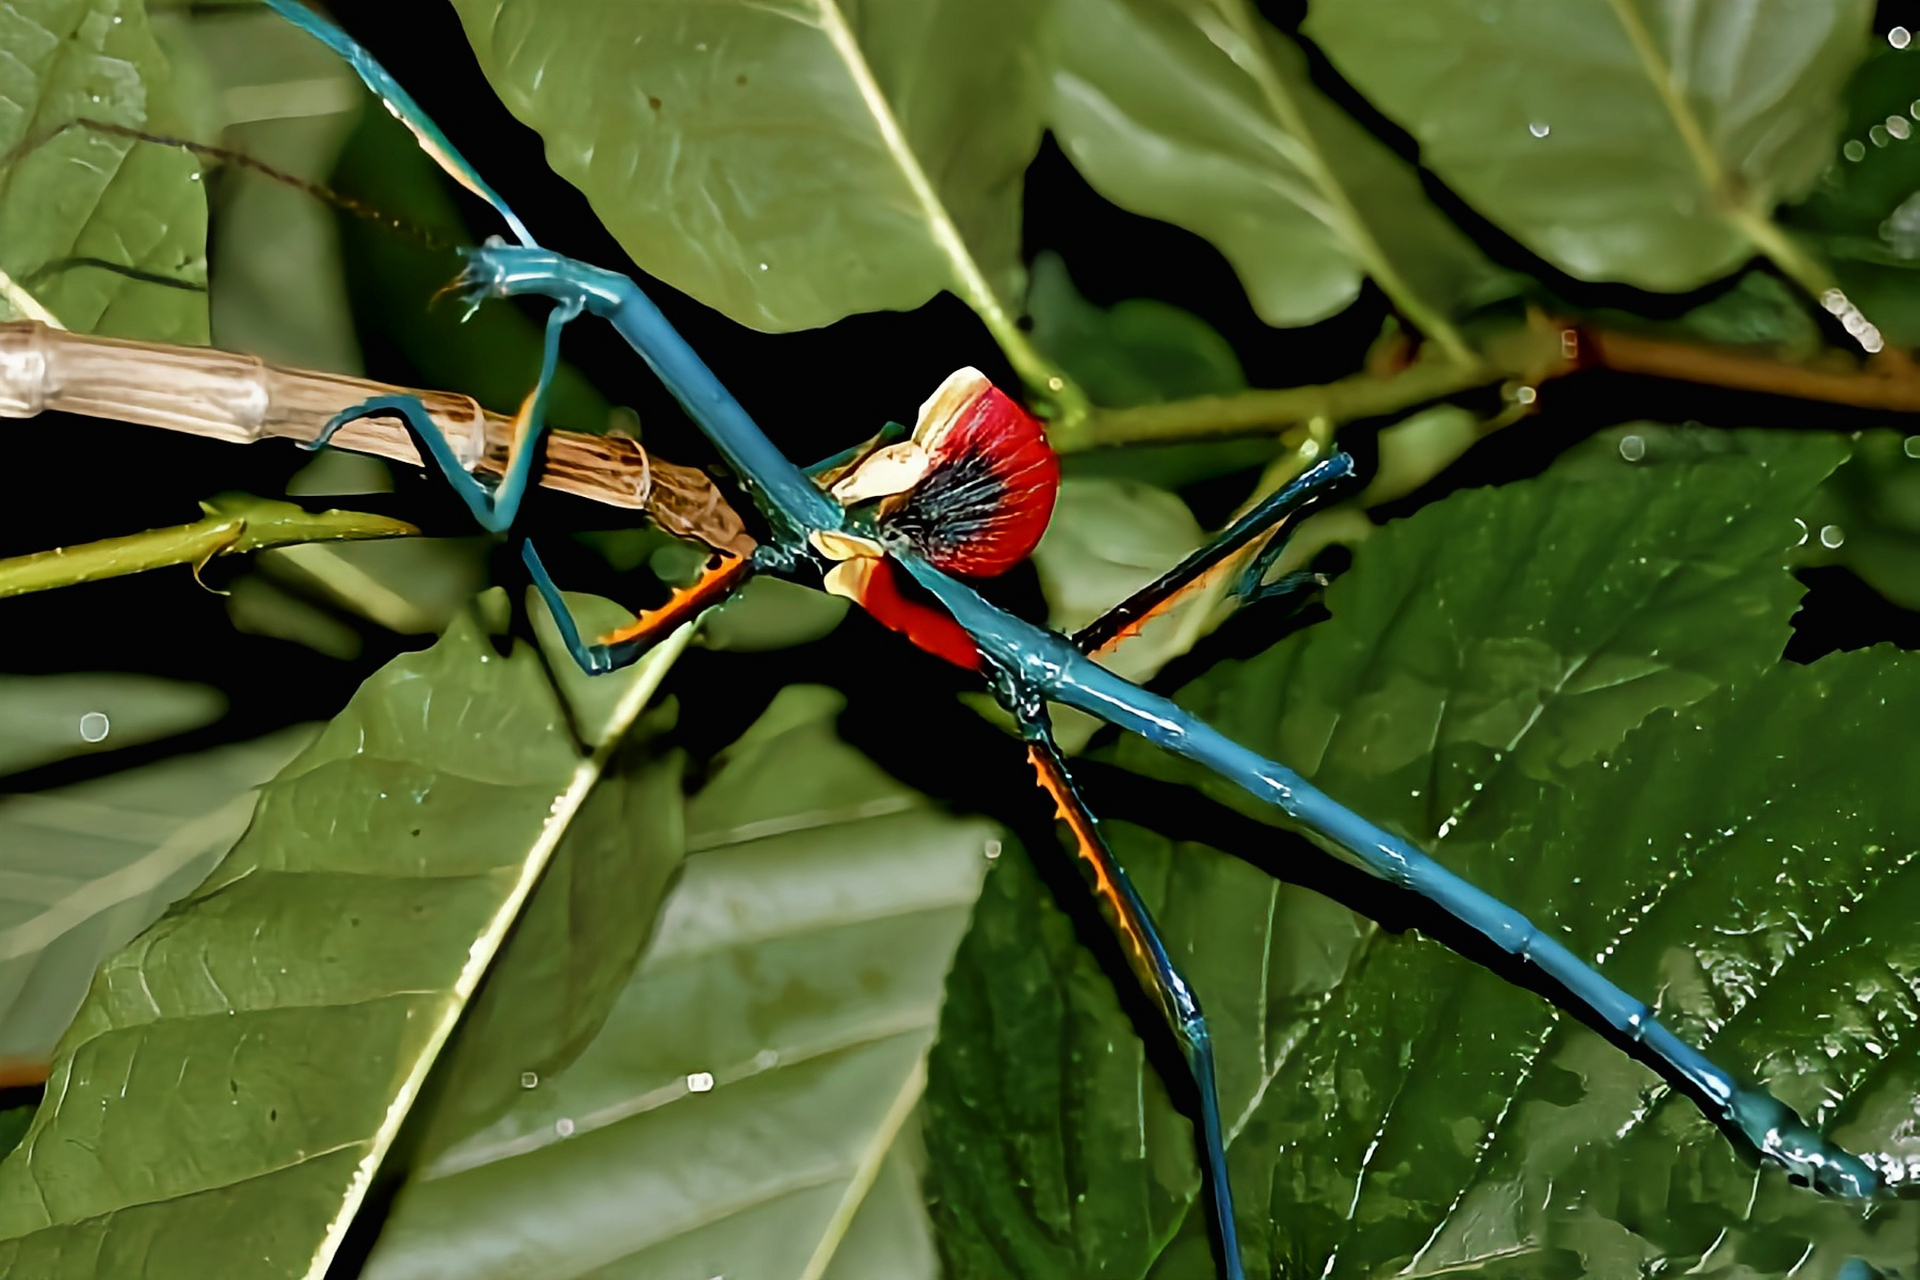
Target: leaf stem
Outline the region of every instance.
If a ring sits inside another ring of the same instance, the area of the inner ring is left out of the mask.
[[[985,275],[904,133],[898,118],[880,86],[838,0],[814,0],[820,27],[846,68],[889,153],[925,217],[936,246],[952,270],[955,292],[977,313],[1027,387],[1050,408],[1057,435],[1070,437],[1091,410],[1090,401],[1065,372],[1038,351]]]
[[[1725,195],[1725,174],[1718,157],[1711,148],[1696,116],[1673,80],[1672,71],[1644,23],[1633,0],[1609,0],[1610,5],[1646,76],[1662,103],[1693,160],[1710,195],[1717,200]]]
[[[1672,70],[1644,22],[1634,0],[1608,0],[1614,14],[1695,165],[1711,199],[1719,205],[1726,220],[1793,281],[1825,307],[1838,285],[1831,271],[1794,240],[1732,180],[1708,140],[1694,110],[1675,83]],[[1850,323],[1849,330],[1870,353],[1879,349],[1877,329],[1868,341],[1869,325],[1857,333]]]
[[[1453,362],[1471,367],[1480,363],[1471,346],[1446,317],[1429,306],[1398,272],[1328,164],[1297,100],[1276,70],[1266,48],[1260,22],[1251,11],[1247,0],[1223,0],[1221,8],[1246,56],[1235,59],[1260,90],[1277,122],[1302,145],[1299,159],[1329,205],[1336,230],[1367,271],[1406,319],[1422,333],[1433,340]]]
[[[1509,374],[1478,360],[1466,365],[1445,357],[1428,357],[1389,377],[1363,373],[1330,383],[1280,389],[1267,389],[1111,410],[1096,410],[1081,434],[1061,451],[1199,439],[1266,432],[1320,419],[1334,425],[1356,419],[1390,414],[1502,379]]]

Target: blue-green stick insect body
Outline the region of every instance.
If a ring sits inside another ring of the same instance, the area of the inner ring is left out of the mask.
[[[523,225],[377,63],[352,39],[293,0],[265,0],[270,6],[341,53],[445,169],[501,212],[521,244],[492,241],[470,252],[462,281],[471,298],[534,294],[555,300],[541,380],[525,415],[519,447],[531,461],[560,328],[583,310],[605,320],[629,341],[725,457],[768,522],[772,537],[751,558],[720,567],[654,622],[690,617],[756,570],[808,577],[831,569],[822,547],[851,539],[904,570],[938,605],[992,689],[1017,720],[1042,784],[1059,805],[1133,971],[1180,1045],[1198,1089],[1200,1143],[1224,1278],[1243,1277],[1207,1028],[1196,997],[1171,961],[1150,915],[1101,839],[1053,741],[1045,710],[1049,700],[1071,706],[1205,766],[1280,811],[1318,842],[1344,852],[1379,877],[1419,895],[1459,923],[1552,976],[1588,1014],[1644,1046],[1669,1077],[1686,1085],[1717,1121],[1792,1175],[1830,1194],[1861,1197],[1879,1191],[1882,1179],[1864,1161],[1829,1142],[1765,1090],[1746,1088],[1661,1024],[1645,1004],[1623,991],[1515,910],[1471,885],[1414,846],[1337,803],[1291,769],[1242,747],[1173,703],[1113,674],[1086,656],[1147,617],[1178,591],[1263,536],[1274,536],[1237,588],[1244,599],[1286,587],[1261,583],[1285,523],[1353,474],[1352,460],[1337,453],[1265,502],[1162,580],[1071,640],[1008,615],[929,560],[920,547],[838,501],[779,451],[634,282],[624,276],[539,248]],[[516,467],[497,492],[479,491],[425,414],[384,402],[348,411],[341,419],[399,410],[486,527],[504,532],[511,525],[528,477]],[[636,660],[662,627],[639,625],[596,643],[585,642],[537,554],[526,544],[521,556],[577,662],[592,673]]]

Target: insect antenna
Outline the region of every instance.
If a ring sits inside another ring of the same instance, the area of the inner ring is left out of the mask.
[[[0,160],[0,166],[10,170],[19,159],[45,146],[69,130],[77,128],[104,135],[184,150],[212,165],[228,165],[247,170],[302,193],[344,213],[382,227],[438,252],[454,248],[453,242],[425,227],[391,214],[369,203],[265,162],[243,151],[82,116],[65,122],[20,143]],[[89,265],[113,266],[91,261]]]

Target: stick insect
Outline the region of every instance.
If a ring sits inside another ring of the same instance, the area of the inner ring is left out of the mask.
[[[965,581],[1002,574],[1031,552],[1050,516],[1060,471],[1038,421],[971,369],[952,375],[924,405],[912,434],[885,434],[807,469],[787,459],[630,278],[548,251],[388,73],[347,34],[292,0],[266,2],[343,57],[443,169],[498,211],[514,237],[474,248],[456,285],[472,308],[493,297],[550,298],[541,374],[523,409],[498,484],[479,481],[415,395],[376,394],[333,417],[313,446],[369,417],[398,418],[487,530],[509,533],[538,461],[546,397],[565,325],[588,313],[610,324],[653,370],[734,471],[769,531],[753,548],[717,552],[700,578],[627,627],[599,637],[584,637],[531,542],[521,541],[520,558],[574,659],[590,674],[629,665],[669,631],[723,600],[755,574],[778,575],[849,597],[920,648],[977,674],[1014,721],[1039,784],[1053,800],[1134,977],[1180,1047],[1198,1099],[1197,1138],[1221,1276],[1243,1276],[1207,1022],[1198,996],[1176,968],[1147,908],[1114,857],[1053,733],[1048,704],[1070,706],[1214,771],[1385,881],[1417,894],[1467,930],[1537,968],[1566,991],[1576,1011],[1632,1042],[1728,1133],[1799,1180],[1836,1196],[1871,1196],[1882,1183],[1869,1164],[1829,1142],[1768,1092],[1744,1086],[1664,1026],[1650,1011],[1516,911],[1465,881],[1409,843],[1343,807],[1284,764],[1256,755],[1166,699],[1110,673],[1094,656],[1224,565],[1249,561],[1236,591],[1245,600],[1288,584],[1261,585],[1297,519],[1355,475],[1354,460],[1337,451],[1245,514],[1217,539],[1080,633],[1064,637],[996,608]]]

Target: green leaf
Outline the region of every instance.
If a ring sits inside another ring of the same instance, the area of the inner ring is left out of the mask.
[[[1206,541],[1206,534],[1178,496],[1145,483],[1126,479],[1069,477],[1062,483],[1048,528],[1032,556],[1048,606],[1048,626],[1068,634],[1081,628],[1177,564],[1180,559]],[[1103,659],[1104,664],[1133,680],[1146,680],[1171,658],[1187,651],[1210,627],[1215,600],[1194,598],[1194,608],[1176,604]],[[1083,743],[1095,726],[1089,717],[1065,708],[1055,712],[1057,734],[1071,751]]]
[[[910,1138],[945,973],[998,837],[988,823],[945,815],[834,737],[840,695],[814,686],[787,688],[725,757],[688,809],[688,859],[665,903],[646,956],[595,1039],[569,1067],[521,1084],[506,1115],[435,1153],[402,1192],[364,1273],[372,1280],[435,1276],[526,1280],[586,1274],[869,1277],[896,1280],[937,1274],[914,1180]]]
[[[1473,784],[1500,770],[1544,780],[1603,755],[1658,708],[1680,708],[1772,666],[1784,648],[1802,588],[1789,574],[1816,490],[1847,453],[1839,437],[1666,428],[1641,424],[1596,437],[1533,482],[1463,492],[1381,529],[1356,551],[1355,568],[1331,587],[1325,600],[1338,625],[1315,627],[1243,664],[1224,664],[1183,694],[1183,703],[1229,735],[1313,777],[1335,767],[1343,772],[1336,797],[1374,821],[1421,841],[1473,804]],[[1148,768],[1157,756],[1127,747],[1129,761]],[[1258,697],[1234,686],[1242,671],[1249,686],[1275,691]],[[1238,793],[1207,783],[1223,799],[1240,805]]]
[[[723,605],[704,617],[696,641],[703,648],[734,652],[758,652],[795,646],[817,640],[831,633],[846,615],[852,603],[848,599],[790,582],[768,577],[752,579]]]
[[[469,618],[428,651],[398,658],[369,681],[319,739],[265,789],[250,830],[204,884],[104,967],[59,1049],[45,1102],[21,1146],[0,1167],[0,1270],[43,1276],[238,1273],[301,1276],[324,1272],[430,1068],[541,871],[607,762],[606,750],[583,757],[537,655],[523,646],[504,659]],[[625,678],[630,714],[637,712],[678,650],[671,647]]]
[[[7,106],[0,129],[0,269],[70,329],[161,341],[203,343],[207,340],[205,253],[206,205],[199,161],[186,153],[70,125],[82,118],[166,134],[180,132],[184,117],[174,102],[169,71],[140,3],[117,0],[38,0],[9,8],[0,20],[0,102]],[[152,278],[143,280],[93,263],[129,268]]]
[[[1027,302],[1035,344],[1081,384],[1096,404],[1112,408],[1245,390],[1246,380],[1233,347],[1199,316],[1155,299],[1128,299],[1108,308],[1097,307],[1079,294],[1060,255],[1046,250],[1034,260]]]
[[[1573,0],[1544,6],[1524,0],[1314,0],[1304,29],[1363,94],[1420,142],[1422,162],[1497,224],[1555,265],[1583,279],[1618,280],[1653,289],[1689,289],[1723,275],[1759,249],[1789,264],[1795,252],[1769,219],[1775,205],[1805,193],[1832,159],[1842,84],[1865,47],[1873,7],[1864,0],[1808,5],[1779,0],[1744,6],[1662,6],[1643,0]]]
[[[398,538],[419,532],[413,526],[387,517],[339,510],[311,513],[294,504],[263,499],[244,494],[228,494],[200,504],[206,517],[194,523],[0,560],[0,597],[52,589],[175,565],[192,565],[196,570],[217,555],[242,554],[290,544],[338,540]]]
[[[334,213],[313,194],[237,164],[222,172],[211,247],[211,317],[215,344],[289,366],[360,374],[360,351],[349,310]],[[186,25],[179,42],[205,66],[218,108],[212,130],[196,140],[216,142],[305,182],[324,183],[359,114],[372,103],[352,71],[333,53],[265,6],[197,16]]]
[[[1303,325],[1337,313],[1354,300],[1365,277],[1372,276],[1416,326],[1460,356],[1467,350],[1449,320],[1505,291],[1500,273],[1426,200],[1414,171],[1311,86],[1300,50],[1237,0],[1061,0],[1056,11],[1056,65],[1049,121],[1069,157],[1101,194],[1134,212],[1179,224],[1210,240],[1232,262],[1257,312],[1272,325]]]
[[[1844,289],[1891,341],[1910,347],[1920,345],[1920,183],[1920,128],[1912,111],[1917,92],[1913,52],[1879,45],[1854,73],[1847,86],[1841,139],[1829,155],[1831,166],[1803,202],[1782,214],[1787,225],[1811,239],[1831,262]]]
[[[1180,698],[1232,736],[1303,771],[1342,802],[1414,840],[1592,956],[1741,1076],[1767,1084],[1855,1147],[1907,1160],[1901,1128],[1915,1081],[1909,973],[1920,961],[1889,919],[1911,851],[1895,834],[1920,816],[1890,777],[1902,724],[1920,710],[1920,673],[1889,654],[1807,670],[1776,667],[1799,588],[1786,571],[1812,491],[1845,451],[1835,439],[1639,429],[1640,462],[1624,462],[1616,437],[1577,452],[1537,481],[1462,493],[1378,531],[1326,598],[1333,617],[1250,661],[1222,663]],[[1245,849],[1255,866],[1116,822],[1108,825],[1210,1017],[1250,1273],[1354,1275],[1475,1268],[1523,1276],[1632,1273],[1617,1257],[1698,1260],[1724,1225],[1734,1260],[1783,1276],[1813,1239],[1828,1270],[1849,1253],[1898,1260],[1917,1226],[1902,1208],[1874,1241],[1861,1212],[1761,1175],[1758,1210],[1752,1162],[1650,1074],[1539,999],[1414,934],[1390,938],[1363,916],[1263,873],[1309,853],[1300,846]],[[931,1182],[943,1245],[956,1274],[1212,1276],[1190,1129],[1170,1107],[1100,970],[1011,865],[995,874],[957,964],[929,1090]],[[1123,764],[1188,777],[1141,745],[1122,744]]]
[[[36,1107],[34,1103],[25,1103],[0,1110],[0,1156],[10,1153],[17,1145],[29,1126]]]
[[[1807,564],[1843,564],[1881,595],[1905,610],[1920,610],[1920,443],[1889,429],[1861,432],[1849,461],[1823,488],[1820,502],[1808,512],[1809,538],[1803,552]]]
[[[80,1004],[98,964],[146,927],[170,904],[198,884],[241,835],[255,807],[255,788],[269,780],[314,734],[310,727],[297,727],[260,739],[170,759],[54,790],[0,798],[0,997],[0,1063],[46,1064]],[[30,682],[30,694],[87,690],[90,705],[112,705],[114,684],[131,683],[134,677],[42,677]],[[144,735],[135,715],[113,727],[137,742]],[[212,692],[186,685],[183,692],[204,698]],[[165,732],[196,726],[190,722],[169,724]]]
[[[680,788],[685,759],[676,752],[663,758],[639,744],[620,751],[561,843],[453,1043],[442,1071],[442,1091],[417,1158],[429,1164],[455,1142],[483,1129],[502,1114],[523,1090],[564,1070],[593,1041],[641,957],[669,880],[679,871],[685,848],[684,799]]]
[[[1014,326],[1012,308],[1023,292],[1019,257],[1021,179],[1040,142],[1046,83],[1039,53],[1043,0],[934,0],[917,4],[858,5],[839,0],[728,0],[698,5],[585,0],[560,10],[528,0],[456,0],[482,68],[510,111],[545,137],[550,164],[585,193],[603,222],[644,270],[746,324],[771,332],[820,327],[857,312],[914,309],[947,288],[979,312],[1029,384],[1046,390],[1052,373]]]
[[[207,686],[131,674],[79,673],[32,676],[0,675],[0,776],[79,756],[142,744],[200,728],[216,720],[226,710],[227,701],[219,691]]]

